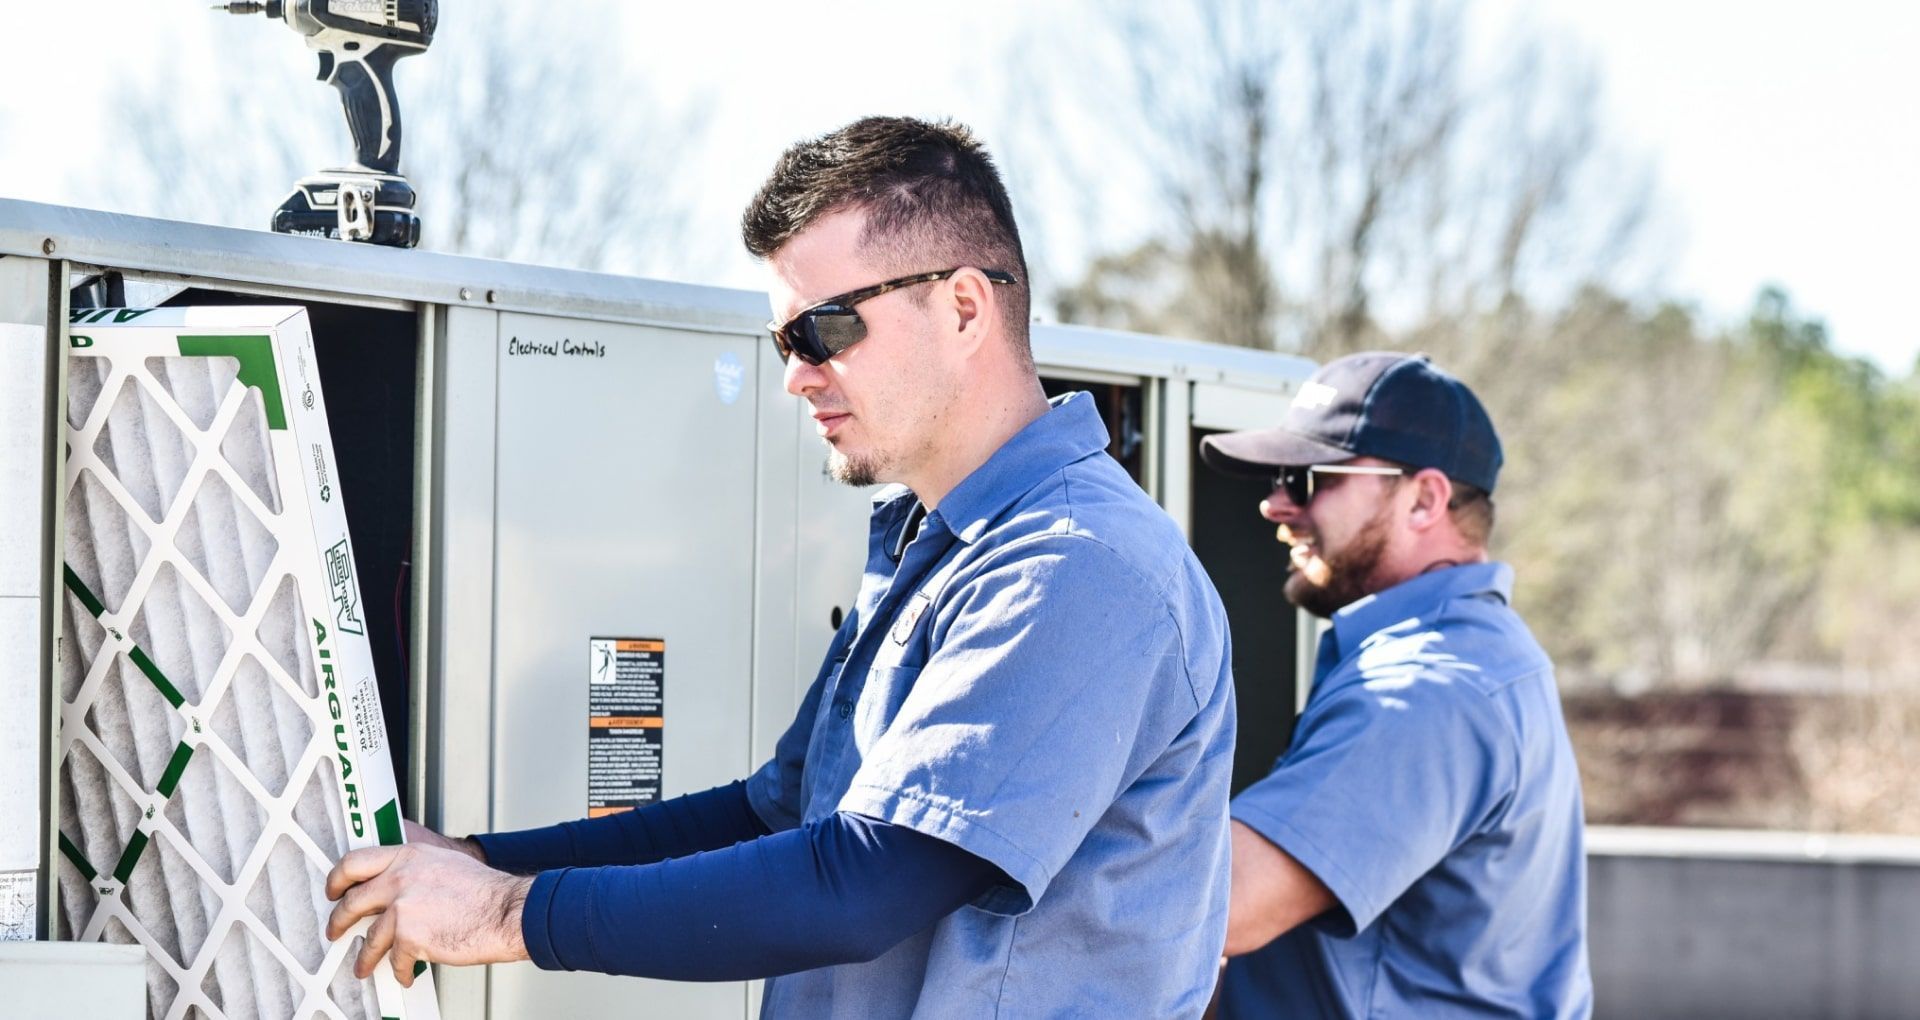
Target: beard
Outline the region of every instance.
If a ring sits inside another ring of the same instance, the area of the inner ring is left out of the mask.
[[[873,458],[850,458],[835,447],[829,450],[827,464],[828,475],[835,481],[853,487],[864,487],[872,485],[879,481],[880,464]]]
[[[1315,581],[1299,568],[1291,568],[1282,591],[1290,603],[1318,617],[1329,618],[1336,611],[1371,593],[1374,589],[1370,583],[1388,544],[1390,525],[1387,506],[1382,506],[1379,513],[1365,524],[1344,548],[1335,553],[1328,553],[1320,558],[1326,569],[1324,581]]]

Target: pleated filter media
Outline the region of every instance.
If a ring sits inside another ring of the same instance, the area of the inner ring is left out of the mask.
[[[351,974],[366,922],[336,943],[325,940],[324,875],[348,848],[401,842],[401,818],[306,312],[294,306],[75,311],[69,330],[61,733],[60,920],[63,937],[141,944],[148,953],[149,1014],[158,1018],[437,1018],[430,972],[404,990],[383,964],[367,982]]]

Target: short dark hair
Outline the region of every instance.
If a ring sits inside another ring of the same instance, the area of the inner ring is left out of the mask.
[[[1477,486],[1449,477],[1452,493],[1446,507],[1449,518],[1464,540],[1474,546],[1485,548],[1489,542],[1496,518],[1496,507],[1491,493]],[[1390,486],[1396,488],[1422,469],[1419,465],[1390,461],[1391,465],[1402,469],[1404,474],[1388,479]]]
[[[1473,485],[1453,480],[1453,494],[1448,505],[1449,515],[1465,540],[1472,544],[1483,548],[1488,544],[1495,521],[1495,504],[1490,493]]]
[[[1024,254],[1009,195],[991,158],[971,129],[950,120],[932,122],[902,117],[866,117],[823,136],[798,142],[785,151],[741,217],[744,246],[757,258],[767,259],[819,219],[842,210],[860,209],[868,215],[862,239],[879,264],[904,274],[963,266],[1008,271],[1018,282],[1004,289],[1004,321],[1023,360],[1031,361],[1027,324],[1031,295]]]

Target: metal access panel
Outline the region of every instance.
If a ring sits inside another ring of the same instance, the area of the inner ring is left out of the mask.
[[[753,766],[749,753],[754,631],[756,403],[754,341],[741,336],[508,313],[498,318],[494,655],[493,826],[497,831],[533,827],[590,813],[590,793],[604,794],[635,778],[644,786],[649,757],[658,768],[657,797],[668,798],[733,781]],[[493,968],[488,1006],[495,1017],[603,1015],[617,1003],[634,1016],[740,1016],[747,1000],[745,984],[674,984],[514,967]],[[658,710],[601,700],[605,652],[620,669],[652,676],[660,694]],[[598,745],[619,728],[631,729],[611,760]],[[452,634],[450,641],[487,640],[483,634]]]
[[[796,449],[790,455],[791,469],[797,477],[795,504],[797,596],[794,609],[794,658],[795,708],[811,684],[845,615],[851,611],[865,570],[872,497],[882,486],[850,487],[832,479],[828,471],[828,446],[818,435],[809,404],[782,393],[776,412],[797,415],[801,420]],[[773,752],[771,743],[760,749],[762,761]]]
[[[49,509],[58,471],[52,346],[48,319],[61,314],[48,282],[55,278],[48,263],[34,258],[0,257],[0,651],[0,771],[0,943],[44,936],[37,922],[47,900],[43,829],[52,698],[46,688],[52,657],[47,634],[52,607],[47,576],[54,525]]]

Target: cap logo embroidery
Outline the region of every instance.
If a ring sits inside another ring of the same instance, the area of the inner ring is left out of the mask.
[[[1290,404],[1294,409],[1311,410],[1330,407],[1338,396],[1338,392],[1334,387],[1315,381],[1308,381],[1303,383]]]

